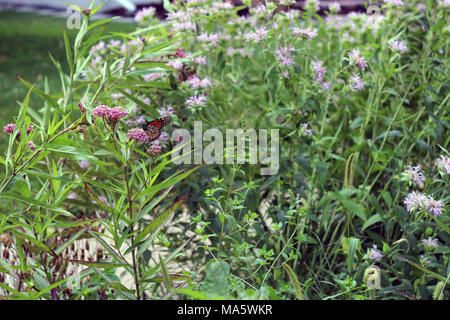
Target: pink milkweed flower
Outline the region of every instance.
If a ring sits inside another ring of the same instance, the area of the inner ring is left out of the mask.
[[[149,141],[149,137],[143,129],[139,128],[133,128],[135,129],[130,129],[127,135],[129,139],[135,140],[139,142],[148,143]]]
[[[183,63],[179,61],[170,61],[168,62],[168,66],[169,66],[178,71],[182,71],[184,67]]]
[[[438,240],[437,238],[433,239],[430,237],[427,239],[423,239],[422,242],[423,243],[425,247],[430,248],[437,248],[438,246]]]
[[[11,123],[6,125],[5,125],[3,129],[4,133],[13,133],[13,132],[15,128],[15,124]]]
[[[421,168],[419,164],[419,166],[415,166],[413,167],[408,165],[406,170],[403,174],[409,182],[413,183],[418,186],[418,187],[423,188],[425,179],[425,177],[421,171],[420,173]]]
[[[378,245],[374,244],[372,249],[370,249],[370,254],[369,258],[376,261],[380,261],[382,257],[382,254],[377,250],[377,246]]]
[[[10,123],[10,124],[5,125],[3,129],[4,133],[13,133],[15,128],[15,124],[14,123]],[[27,134],[28,134],[34,129],[33,125],[30,125],[27,130]],[[20,135],[20,130],[19,133]]]
[[[153,81],[164,76],[166,74],[163,72],[154,72],[156,73],[152,73],[144,75],[144,81],[148,82]]]
[[[120,120],[120,118],[128,116],[128,113],[123,107],[119,106],[112,108],[109,107],[105,105],[100,105],[93,109],[93,113],[94,117],[100,117],[109,119],[112,122],[116,122]]]
[[[35,151],[36,147],[36,145],[31,141],[29,142],[28,142],[27,146],[33,151]]]
[[[367,63],[364,59],[366,58],[360,55],[360,51],[358,49],[354,49],[350,51],[348,55],[350,59],[351,62],[358,66],[361,70],[365,70],[367,67]]]
[[[162,152],[162,147],[159,145],[155,145],[151,147],[146,151],[150,156],[154,156],[157,155]]]

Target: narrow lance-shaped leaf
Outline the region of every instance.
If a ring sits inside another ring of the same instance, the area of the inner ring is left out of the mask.
[[[159,227],[161,227],[174,212],[181,204],[187,196],[187,195],[181,199],[177,201],[174,205],[162,214],[153,220],[150,224],[145,227],[143,231],[136,236],[135,242],[139,242],[143,240],[147,235],[151,233]]]

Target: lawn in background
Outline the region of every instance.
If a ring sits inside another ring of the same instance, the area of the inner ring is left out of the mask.
[[[66,25],[66,18],[62,17],[48,16],[31,13],[8,11],[1,11],[0,16],[0,125],[2,129],[5,124],[13,122],[13,117],[17,115],[19,108],[17,101],[23,101],[28,90],[18,79],[16,75],[19,75],[29,82],[36,85],[40,88],[44,89],[44,78],[46,75],[52,93],[61,89],[60,79],[57,71],[50,59],[49,52],[61,64],[67,72],[68,68],[62,33]],[[137,26],[133,23],[113,22],[106,27],[105,32],[131,32]],[[30,106],[36,110],[40,108],[43,101],[37,95],[33,94]],[[9,138],[1,131],[0,136],[0,150],[5,150]],[[72,44],[78,30],[67,30]]]

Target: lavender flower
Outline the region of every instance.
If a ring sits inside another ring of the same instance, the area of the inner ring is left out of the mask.
[[[314,79],[316,81],[320,83],[324,82],[323,81],[324,75],[326,71],[326,66],[325,68],[322,64],[322,61],[318,60],[314,62],[312,62],[311,66],[315,74]]]
[[[314,38],[318,35],[317,29],[313,29],[310,27],[309,27],[305,29],[301,29],[297,27],[295,27],[292,31],[293,34],[297,36],[299,36],[299,35],[310,40]]]
[[[418,209],[422,209],[425,208],[425,204],[427,200],[427,198],[425,194],[413,191],[414,192],[409,193],[403,202],[406,206],[407,211],[411,213],[412,212]]]
[[[442,201],[438,200],[439,201],[434,200],[432,196],[428,196],[426,201],[425,204],[425,209],[434,216],[436,217],[442,215],[442,208],[444,207],[444,203]]]
[[[361,80],[360,76],[358,74],[354,74],[350,77],[349,82],[350,82],[349,85],[350,90],[355,91],[361,91],[365,86],[365,82]]]
[[[147,7],[138,11],[135,16],[135,21],[138,23],[142,22],[146,17],[153,17],[155,13],[156,9],[153,7]]]
[[[436,159],[435,162],[436,167],[440,170],[441,170],[446,174],[450,174],[450,157],[447,157],[443,155],[441,155],[440,158]]]
[[[406,171],[402,174],[406,179],[408,181],[416,185],[421,188],[423,188],[424,184],[422,183],[426,180],[422,172],[420,172],[421,168],[420,166],[415,166],[413,167],[408,165]]]
[[[402,0],[384,0],[385,3],[390,5],[397,6],[403,6],[404,4]]]
[[[163,107],[159,109],[158,110],[159,113],[161,117],[166,117],[171,115],[175,113],[175,109],[174,111],[173,107],[169,106],[167,107]]]
[[[309,125],[308,123],[302,123],[301,126],[303,129],[303,134],[305,135],[312,136],[313,132],[313,129],[307,129]]]
[[[307,9],[309,9],[315,11],[319,11],[320,9],[320,1],[318,0],[307,0],[305,6],[303,6]]]
[[[211,82],[208,77],[205,77],[205,78],[201,80],[197,75],[191,75],[187,80],[190,87],[193,88],[204,88],[210,86],[211,86]]]
[[[438,246],[438,240],[437,238],[433,239],[430,237],[427,239],[423,239],[422,242],[426,248],[437,248]]]
[[[403,202],[407,207],[407,212],[412,212],[416,210],[426,210],[431,214],[436,217],[442,215],[442,208],[444,207],[444,203],[440,200],[436,201],[432,196],[427,196],[424,194],[413,191],[407,195]]]
[[[420,255],[420,259],[422,263],[422,264],[426,265],[431,264],[431,260],[430,260],[424,255]]]
[[[398,40],[394,40],[388,43],[391,48],[392,49],[400,52],[403,53],[407,52],[408,49],[404,41]]]
[[[361,70],[365,70],[367,67],[367,63],[364,59],[366,58],[362,56],[361,57],[360,51],[357,49],[353,49],[348,53],[351,62],[358,66]]]
[[[78,164],[80,168],[84,169],[90,166],[92,164],[89,161],[83,160],[78,163]]]
[[[341,12],[341,5],[336,1],[331,3],[328,5],[329,11],[333,13],[337,13]]]
[[[186,101],[186,105],[187,105],[190,107],[198,107],[205,106],[206,104],[206,97],[204,96],[192,96]]]
[[[377,246],[378,245],[374,244],[372,249],[370,249],[370,254],[369,258],[376,261],[380,261],[382,257],[382,254],[377,250]]]

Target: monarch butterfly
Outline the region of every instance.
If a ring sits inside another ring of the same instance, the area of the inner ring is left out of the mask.
[[[157,139],[158,139],[161,134],[161,129],[172,120],[168,117],[163,117],[158,119],[148,122],[142,126],[143,130],[145,131],[149,138],[149,142],[153,141]]]

